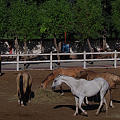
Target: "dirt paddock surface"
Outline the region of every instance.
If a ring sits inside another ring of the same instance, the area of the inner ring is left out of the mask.
[[[115,106],[115,108],[110,108],[107,113],[103,111],[97,116],[95,114],[96,111],[98,106],[98,103],[94,102],[88,106],[83,106],[85,110],[86,109],[88,113],[88,117],[81,114],[77,116],[73,116],[73,115],[75,111],[75,104],[74,97],[70,92],[66,90],[65,94],[61,97],[59,93],[52,92],[50,87],[51,83],[46,90],[41,89],[40,86],[41,81],[45,79],[48,74],[52,72],[50,71],[45,70],[40,70],[38,71],[29,71],[33,79],[32,94],[33,92],[31,103],[29,103],[25,106],[24,107],[20,107],[17,102],[16,87],[16,77],[18,72],[14,72],[10,71],[11,72],[3,71],[2,77],[1,75],[0,78],[0,120],[120,120],[120,85],[117,85],[115,90],[114,88],[113,93],[113,102]],[[116,69],[104,69],[100,68],[102,69],[92,69],[90,70],[97,71],[105,72],[105,71],[113,73],[120,75],[120,68]]]

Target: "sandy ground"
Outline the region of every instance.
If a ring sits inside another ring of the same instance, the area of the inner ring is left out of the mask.
[[[75,105],[74,96],[73,96],[68,92],[66,92],[63,96],[68,98],[61,101],[59,96],[59,101],[57,101],[57,103],[50,102],[48,103],[43,101],[43,102],[36,103],[34,102],[38,95],[34,94],[34,99],[33,97],[31,103],[27,104],[27,106],[21,107],[18,105],[16,97],[16,77],[18,72],[3,72],[3,74],[4,75],[0,76],[0,120],[97,120],[119,120],[120,118],[120,92],[119,94],[120,89],[120,85],[117,85],[117,88],[113,90],[113,96],[114,100],[113,102],[115,106],[115,108],[110,108],[108,112],[107,113],[103,111],[97,116],[95,114],[96,110],[98,106],[98,103],[94,103],[88,107],[88,106],[83,107],[87,110],[88,114],[88,117],[84,116],[80,114],[79,115],[74,117],[73,115],[75,111]],[[38,71],[30,71],[33,81],[32,91],[35,93],[36,90],[39,90],[41,81],[45,79],[46,77],[51,71],[45,71],[42,70]],[[93,69],[91,70],[98,71],[102,71],[102,72],[106,71],[117,74],[118,76],[120,73],[120,69]],[[50,84],[48,88],[49,90],[50,88]]]

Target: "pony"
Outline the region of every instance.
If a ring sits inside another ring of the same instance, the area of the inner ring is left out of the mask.
[[[57,86],[61,85],[63,82],[67,84],[71,89],[72,94],[75,96],[76,108],[76,110],[74,114],[75,117],[78,113],[78,106],[82,112],[86,115],[87,115],[87,113],[81,106],[84,101],[85,96],[86,97],[90,97],[95,95],[100,92],[100,104],[97,110],[96,115],[98,115],[100,111],[103,104],[104,102],[106,106],[106,111],[108,110],[108,106],[106,102],[105,95],[109,89],[109,85],[107,81],[102,78],[99,77],[94,79],[90,81],[83,79],[79,79],[79,80],[72,77],[63,75],[58,75],[60,76],[57,76],[54,80],[52,84],[52,87],[53,89]]]
[[[112,88],[113,90],[116,86],[116,85],[120,83],[120,76],[116,75],[112,73],[106,72],[96,72],[88,70],[83,70],[85,71],[80,71],[80,74],[79,72],[76,78],[78,78],[76,79],[83,78],[89,80],[91,80],[97,77],[102,77],[103,78],[109,83],[111,95],[110,102],[110,106],[114,108],[114,106],[112,102]],[[107,95],[109,99],[110,94],[108,92]]]
[[[52,71],[54,72],[50,73],[43,81],[42,80],[41,87],[45,89],[46,87],[47,89],[47,85],[56,78],[59,74],[66,75],[73,77],[75,77],[79,74],[77,73],[80,73],[81,69],[82,70],[84,69],[80,67],[75,67],[71,68],[59,68]]]
[[[30,103],[31,97],[30,99],[31,92],[32,82],[32,78],[28,71],[23,71],[19,72],[16,78],[17,88],[18,102],[20,105],[24,106],[28,100]]]

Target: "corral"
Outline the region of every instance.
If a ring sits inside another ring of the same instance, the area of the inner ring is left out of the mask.
[[[90,105],[86,107],[85,105],[83,109],[86,109],[88,113],[88,117],[84,116],[80,114],[77,117],[73,116],[73,114],[75,110],[75,105],[74,98],[70,92],[68,87],[64,86],[65,92],[66,93],[62,96],[61,97],[59,93],[55,93],[51,91],[51,84],[49,84],[48,88],[45,90],[41,88],[40,87],[41,81],[45,79],[48,74],[52,72],[51,71],[45,70],[38,70],[36,71],[30,71],[30,73],[33,79],[32,94],[32,99],[31,103],[28,103],[27,106],[21,107],[19,106],[17,102],[16,87],[16,77],[18,72],[12,72],[14,71],[7,72],[3,72],[2,76],[0,76],[0,120],[8,120],[6,119],[13,120],[49,120],[75,120],[97,120],[119,120],[120,118],[120,95],[119,93],[120,89],[120,85],[117,85],[115,90],[114,88],[113,93],[113,100],[115,107],[116,108],[110,108],[106,114],[103,110],[98,116],[97,115],[96,117],[95,112],[98,106],[98,102],[90,102]],[[92,69],[92,70],[100,72],[105,72],[105,71],[119,75],[120,75],[120,68],[114,69],[104,69],[100,68],[102,69]]]

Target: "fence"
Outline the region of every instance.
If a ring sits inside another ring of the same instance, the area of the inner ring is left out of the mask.
[[[120,52],[115,51],[113,52],[94,52],[92,53],[83,51],[85,52],[81,53],[54,53],[50,52],[52,53],[42,54],[22,54],[6,55],[1,55],[1,57],[16,57],[16,60],[12,61],[3,61],[0,63],[5,64],[14,64],[12,63],[16,64],[16,70],[19,71],[19,66],[20,64],[31,63],[49,63],[49,69],[52,70],[53,68],[53,63],[58,62],[62,63],[63,62],[82,62],[84,70],[85,69],[87,68],[87,62],[102,61],[113,61],[113,67],[116,68],[117,68],[117,61],[120,60],[118,57],[118,54],[120,54]],[[49,56],[49,59],[47,60],[34,60],[28,61],[20,60],[20,57],[24,57],[27,56]],[[73,56],[77,55],[77,56],[79,55],[84,56],[80,59],[75,59],[59,60],[53,60],[53,56],[57,56],[57,55],[61,56],[61,55],[65,56],[68,55]],[[113,57],[104,58],[106,59],[102,58],[93,58],[93,59],[86,57],[89,55],[109,55]]]

